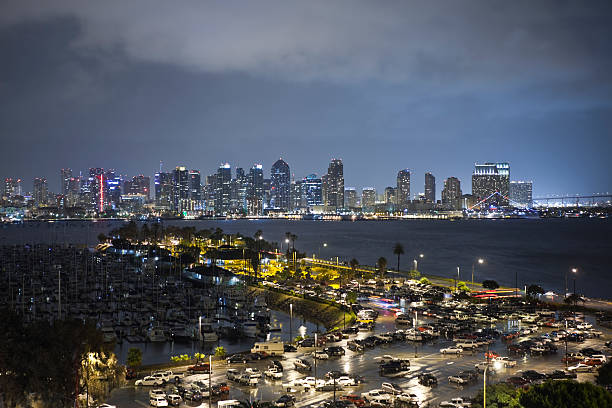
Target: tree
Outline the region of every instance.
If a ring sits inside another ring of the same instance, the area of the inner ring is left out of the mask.
[[[351,267],[352,275],[355,276],[356,276],[356,270],[359,264],[358,260],[354,258],[352,258],[349,263],[350,267]]]
[[[226,355],[226,351],[223,346],[217,346],[215,350],[215,356],[223,358]]]
[[[399,273],[400,267],[400,256],[404,254],[404,249],[401,243],[400,244],[399,242],[394,245],[393,252],[396,256],[397,254],[397,270]]]
[[[612,360],[610,360],[599,368],[598,371],[596,378],[596,383],[603,386],[608,385],[612,385]]]
[[[420,276],[420,272],[418,271],[419,270],[413,269],[409,271],[408,275],[410,279],[418,279]]]
[[[127,362],[127,366],[133,368],[140,366],[142,363],[142,350],[139,348],[130,348],[128,351],[126,362]]]
[[[386,258],[382,257],[380,257],[377,261],[377,262],[379,273],[381,277],[384,277],[387,269],[387,262]]]
[[[470,290],[468,286],[467,286],[465,282],[461,281],[462,282],[458,282],[457,287],[458,291],[463,292],[470,292]]]
[[[422,277],[420,280],[420,283],[426,285],[431,285],[431,281],[427,278],[426,277]]]
[[[357,294],[354,292],[347,292],[346,295],[345,300],[347,304],[353,304],[357,302]]]
[[[499,284],[496,281],[492,280],[486,280],[482,282],[482,287],[486,289],[493,290],[499,288]]]
[[[504,383],[495,384],[487,386],[486,399],[486,407],[505,408],[516,408],[520,407],[518,400],[519,396],[519,391],[514,387]],[[484,397],[483,390],[480,390],[474,399],[472,404],[472,408],[482,408]]]
[[[531,297],[535,297],[535,296],[544,294],[545,292],[543,288],[541,286],[537,285],[530,285],[527,289],[527,295]]]
[[[531,387],[519,397],[520,404],[525,408],[565,408],[586,407],[584,408],[608,407],[612,407],[612,395],[603,388],[587,382],[583,383],[565,380],[567,381],[548,381],[540,385],[535,385]]]

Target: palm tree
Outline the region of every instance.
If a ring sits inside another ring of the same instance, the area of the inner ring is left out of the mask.
[[[387,262],[386,258],[382,257],[380,257],[377,261],[377,263],[381,277],[384,277],[387,267]]]
[[[400,263],[400,256],[404,254],[404,249],[401,243],[400,244],[399,242],[394,245],[393,252],[396,256],[397,254],[397,270],[399,273]]]
[[[354,278],[357,274],[356,273],[356,268],[358,267],[359,263],[357,259],[354,258],[349,261],[349,264],[351,268],[351,274]]]

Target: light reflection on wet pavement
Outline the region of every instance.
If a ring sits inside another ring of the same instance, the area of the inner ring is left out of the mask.
[[[383,382],[393,382],[399,384],[404,391],[416,394],[419,400],[419,406],[436,406],[442,401],[460,396],[473,397],[483,386],[483,377],[481,373],[477,381],[462,387],[449,382],[447,377],[463,370],[474,369],[474,364],[484,361],[485,347],[473,352],[464,352],[463,356],[443,355],[438,351],[455,343],[451,341],[442,338],[425,344],[417,344],[415,357],[414,343],[408,341],[381,345],[361,353],[354,353],[346,348],[347,340],[332,344],[345,346],[346,356],[317,361],[316,378],[321,378],[329,371],[334,370],[364,376],[366,383],[336,391],[336,395],[357,394],[380,387]],[[282,380],[275,381],[262,378],[257,387],[249,388],[227,380],[225,374],[228,367],[223,361],[213,368],[213,383],[226,382],[230,387],[230,395],[221,399],[256,400],[273,401],[285,393],[281,384],[289,382],[297,378],[314,375],[314,370],[309,373],[300,373],[293,369],[294,360],[312,352],[314,348],[300,349],[298,353],[286,353],[283,363],[285,370]],[[556,369],[563,369],[564,365],[561,361],[565,348],[565,343],[557,343],[558,354],[526,356],[508,356],[518,362],[513,368],[503,368],[496,374],[487,376],[487,384],[503,381],[520,370],[535,370],[541,372],[550,372]],[[120,408],[148,406],[148,393],[151,387],[125,387],[114,392],[108,402],[115,404]],[[378,369],[379,364],[376,358],[386,354],[410,360],[410,372],[399,378],[380,377]],[[297,400],[295,406],[310,406],[333,398],[333,392],[307,391],[300,391],[294,394]],[[394,314],[383,310],[377,320],[374,332],[360,332],[351,338],[364,338],[375,333],[382,333],[395,330]],[[604,342],[611,338],[612,330],[600,327],[595,327],[605,334],[600,338],[588,339],[582,343],[568,343],[568,351],[572,352],[587,347],[605,349]],[[437,377],[438,385],[433,388],[423,386],[418,383],[418,376],[423,373],[430,373]],[[503,356],[507,356],[506,343],[498,339],[489,349]],[[267,360],[254,363],[232,365],[242,371],[246,367],[256,367],[263,371],[267,368]],[[578,373],[578,381],[593,381],[594,373]],[[594,318],[588,316],[586,320],[596,326]],[[551,331],[553,329],[541,329],[536,335]],[[498,323],[496,328],[503,330],[502,323]],[[200,406],[196,403],[188,403],[189,406]],[[201,406],[208,406],[207,398]],[[312,362],[312,357],[305,357]]]

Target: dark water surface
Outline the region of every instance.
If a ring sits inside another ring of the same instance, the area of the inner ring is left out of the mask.
[[[520,287],[534,283],[540,284],[546,289],[562,293],[565,289],[565,275],[573,266],[579,269],[576,279],[577,292],[593,297],[612,299],[612,219],[537,219],[533,220],[469,220],[452,222],[430,220],[341,222],[268,220],[188,221],[163,221],[167,225],[194,226],[198,229],[218,227],[229,233],[240,233],[251,236],[260,228],[266,240],[284,243],[285,233],[289,231],[297,235],[296,248],[310,255],[320,253],[322,258],[339,257],[341,261],[356,258],[360,263],[373,265],[380,256],[387,258],[390,268],[395,268],[397,261],[391,250],[395,242],[401,242],[406,250],[399,266],[406,270],[421,252],[425,256],[418,261],[418,269],[423,273],[451,277],[455,277],[459,265],[461,280],[470,280],[473,261],[483,257],[486,263],[475,267],[475,281],[493,279],[504,285],[514,286],[516,272]],[[95,244],[99,233],[106,233],[122,223],[117,221],[101,221],[95,222],[71,221],[54,223],[30,222],[0,228],[0,244],[18,244],[30,242],[61,243],[66,242]],[[571,272],[567,282],[571,292],[573,284]]]

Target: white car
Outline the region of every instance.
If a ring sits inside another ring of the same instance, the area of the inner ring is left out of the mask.
[[[282,371],[278,371],[277,369],[273,367],[265,371],[264,374],[267,378],[276,379],[281,379],[283,375],[283,373]]]
[[[348,376],[341,376],[335,380],[336,382],[336,384],[338,384],[342,386],[351,386],[356,385],[355,380],[355,379]]]
[[[168,403],[166,399],[161,397],[155,397],[150,399],[150,405],[156,407],[168,407]]]
[[[452,401],[445,401],[441,402],[439,406],[441,407],[456,408],[463,408],[470,407],[472,403],[463,400],[462,398],[454,398],[450,400]]]
[[[329,359],[329,355],[327,353],[320,351],[316,351],[312,353],[312,357],[316,359],[325,360]]]
[[[451,346],[446,348],[440,349],[440,353],[445,354],[459,354],[463,353],[463,349],[461,347]]]
[[[594,367],[592,366],[587,365],[583,363],[579,363],[575,365],[568,367],[567,370],[571,372],[589,372],[593,371]]]
[[[381,384],[381,389],[387,393],[395,395],[398,395],[403,393],[403,391],[399,385],[393,383],[385,382]]]
[[[415,394],[414,394],[403,393],[396,396],[396,399],[403,402],[414,403],[418,404],[419,400],[417,395]]]
[[[362,398],[368,399],[369,400],[374,399],[377,397],[384,396],[387,394],[381,389],[374,389],[369,391],[368,391],[361,394]]]
[[[112,405],[104,403],[99,405],[95,408],[118,408],[114,405]]]
[[[494,364],[498,362],[502,363],[506,368],[516,366],[517,362],[514,360],[512,360],[507,357],[503,357],[499,356],[501,357],[496,357],[491,360],[495,363]]]
[[[136,386],[159,386],[163,385],[163,381],[161,379],[150,376],[147,376],[142,379],[136,380],[135,383]]]
[[[261,378],[262,376],[262,374],[260,370],[256,368],[249,367],[245,369],[244,373],[256,378]]]
[[[179,406],[183,400],[181,396],[176,394],[171,394],[166,397],[166,398],[169,404],[170,405],[175,406]]]
[[[149,393],[149,397],[152,399],[156,397],[164,398],[166,397],[166,393],[161,389],[151,389]]]
[[[396,358],[390,355],[382,355],[384,356],[376,357],[375,358],[375,359],[380,360],[380,364],[385,364],[396,360]]]

